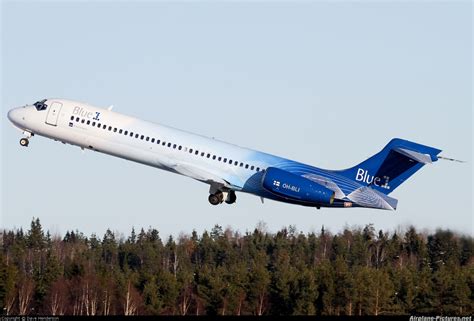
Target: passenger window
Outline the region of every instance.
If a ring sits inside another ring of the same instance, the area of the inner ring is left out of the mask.
[[[87,120],[87,125],[90,125],[90,120]]]
[[[160,140],[158,139],[156,143],[159,144],[160,144]]]
[[[149,141],[149,137],[146,137],[146,141]]]
[[[193,149],[191,149],[193,148],[189,149],[189,153],[193,154],[191,153],[193,153]]]
[[[81,122],[82,123],[84,124],[85,123],[85,119],[82,119]]]
[[[151,141],[151,143],[155,143],[155,138],[152,138]]]
[[[259,172],[260,170],[259,166],[258,168],[257,166],[256,171]]]
[[[199,151],[197,149],[195,152],[195,155],[198,155],[199,153]]]
[[[133,137],[133,132],[130,132],[130,137]]]
[[[243,167],[243,163],[241,161],[240,166],[241,167]]]
[[[248,169],[249,167],[248,163],[247,165],[246,163],[245,168]]]
[[[219,156],[218,159],[218,161],[221,161],[222,159],[223,158]]]
[[[74,116],[71,116],[70,120],[74,120]]]
[[[254,166],[252,164],[251,169],[252,170],[254,170]]]
[[[117,128],[113,128],[115,129],[112,131],[117,132]]]
[[[122,134],[123,130],[121,128],[119,131],[119,134]]]
[[[111,125],[110,127],[109,125],[108,130],[111,131],[112,129]]]
[[[76,117],[76,122],[79,122],[80,118],[79,120],[79,117]]]
[[[223,161],[225,164],[227,162],[227,158],[224,158]]]
[[[139,134],[135,134],[135,138],[139,138]]]
[[[239,164],[238,161],[235,161],[234,164],[236,166],[240,165]]]
[[[173,146],[173,149],[176,149],[177,145],[175,143]]]
[[[140,139],[143,140],[144,139],[144,135],[141,135]]]
[[[102,128],[105,130],[106,129],[106,125],[104,124]]]
[[[165,140],[164,142],[163,140],[162,145],[165,146],[166,144]]]
[[[92,122],[92,126],[95,127],[96,123],[97,122]]]
[[[126,136],[128,135],[128,131],[126,130],[124,133],[125,137]]]
[[[229,160],[229,164],[232,165],[233,163],[233,161],[231,160]]]
[[[215,160],[216,160],[216,155],[213,155],[212,159]]]
[[[173,144],[169,143],[168,142],[167,147],[171,147],[171,145]]]
[[[201,153],[202,158],[205,154],[204,152],[201,152]]]
[[[180,145],[178,148],[178,150],[182,150],[182,146]]]

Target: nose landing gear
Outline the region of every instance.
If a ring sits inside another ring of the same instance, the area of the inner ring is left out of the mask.
[[[34,134],[27,131],[24,131],[23,134],[27,137],[21,138],[19,142],[21,146],[26,147],[29,145],[29,138],[33,136]]]
[[[27,138],[24,138],[20,139],[20,145],[24,147],[27,147],[29,144],[29,140]]]

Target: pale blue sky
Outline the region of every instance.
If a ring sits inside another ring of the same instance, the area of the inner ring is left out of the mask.
[[[1,175],[1,227],[28,227],[32,217],[40,217],[44,227],[60,233],[73,229],[102,236],[107,228],[128,234],[132,227],[155,227],[164,235],[212,228],[215,223],[242,231],[253,230],[259,221],[265,221],[272,232],[291,224],[306,232],[326,226],[336,233],[346,226],[374,224],[376,228],[392,230],[411,224],[421,229],[449,228],[471,235],[473,230],[472,183],[472,2],[413,2],[391,3],[359,2],[200,3],[132,2],[24,2],[3,1],[1,9],[2,46]],[[393,137],[400,137],[443,149],[442,154],[469,161],[462,164],[441,161],[424,168],[390,195],[400,200],[398,210],[393,212],[364,209],[314,209],[267,201],[263,204],[254,196],[239,193],[236,205],[213,207],[207,203],[208,186],[190,179],[97,153],[88,152],[35,136],[27,149],[19,147],[20,133],[9,124],[6,116],[8,109],[47,97],[57,97],[83,101],[100,106],[115,105],[114,110],[326,168],[338,169],[352,166],[377,152]]]

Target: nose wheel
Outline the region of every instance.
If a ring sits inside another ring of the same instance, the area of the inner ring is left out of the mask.
[[[27,138],[24,138],[20,139],[20,145],[24,147],[27,147],[29,144],[29,140]]]

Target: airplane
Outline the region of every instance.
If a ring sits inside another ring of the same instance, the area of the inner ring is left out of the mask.
[[[8,117],[12,124],[24,133],[20,141],[21,146],[27,147],[32,136],[37,135],[90,150],[107,154],[186,176],[209,185],[208,203],[215,205],[223,203],[232,204],[236,202],[236,191],[257,195],[263,201],[267,199],[310,207],[347,208],[363,207],[375,209],[396,210],[398,200],[389,196],[394,190],[425,165],[432,163],[443,157],[438,155],[441,150],[402,139],[394,138],[379,152],[356,166],[343,170],[327,170],[199,135],[162,125],[142,120],[112,111],[111,107],[106,109],[75,101],[63,99],[43,99],[32,104],[12,109],[8,112]]]

